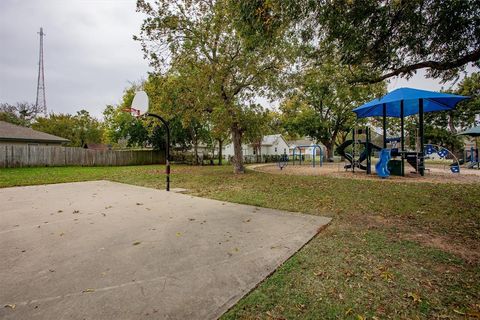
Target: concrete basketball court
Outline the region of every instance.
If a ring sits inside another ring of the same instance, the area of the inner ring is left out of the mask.
[[[97,181],[0,189],[0,319],[214,319],[220,316],[306,243],[331,220],[322,217],[291,213],[206,199],[165,191],[105,181]]]

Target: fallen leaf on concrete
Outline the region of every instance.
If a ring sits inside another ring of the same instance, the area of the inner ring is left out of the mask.
[[[142,203],[138,203],[137,201],[136,205],[140,206],[144,204]]]
[[[139,241],[137,241],[132,244],[135,246],[141,244],[141,242]]]
[[[62,210],[58,210],[57,213],[62,213],[64,211]]]
[[[66,234],[63,232],[62,232],[58,235],[63,236]]]
[[[245,220],[242,222],[247,223],[251,221],[251,219],[250,218]]]
[[[3,307],[7,308],[14,309],[16,308],[16,305],[14,304],[7,304]]]
[[[182,236],[182,233],[181,232],[177,232],[176,235],[178,237]]]
[[[73,214],[79,213],[81,211],[77,210],[75,210],[74,209]]]
[[[95,292],[95,289],[91,288],[86,288],[88,289],[85,289],[81,292],[86,293]]]

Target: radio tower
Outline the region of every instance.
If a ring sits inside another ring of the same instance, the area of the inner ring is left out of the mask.
[[[47,111],[46,104],[45,92],[44,69],[44,65],[43,44],[43,40],[44,34],[42,26],[39,33],[40,37],[39,62],[37,89],[36,103],[36,107],[39,113],[44,113],[45,115]]]

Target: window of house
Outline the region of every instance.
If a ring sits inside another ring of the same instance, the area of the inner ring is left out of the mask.
[[[256,153],[256,150],[253,150],[253,155],[257,154]]]
[[[277,152],[277,147],[275,147],[275,152]]]

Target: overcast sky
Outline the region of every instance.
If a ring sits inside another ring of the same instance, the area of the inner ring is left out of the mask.
[[[46,34],[44,41],[45,78],[47,107],[50,112],[74,113],[82,108],[87,110],[93,115],[99,118],[106,105],[118,103],[125,87],[129,86],[129,81],[137,81],[146,77],[149,67],[142,54],[140,44],[132,40],[133,34],[137,34],[143,18],[141,14],[135,12],[135,0],[0,0],[0,102],[14,103],[20,101],[35,102],[38,68],[39,28],[43,27]],[[390,81],[389,90],[404,86],[410,86],[423,89],[438,90],[442,88],[438,81],[424,78],[421,71],[409,81],[402,79],[394,79]]]

